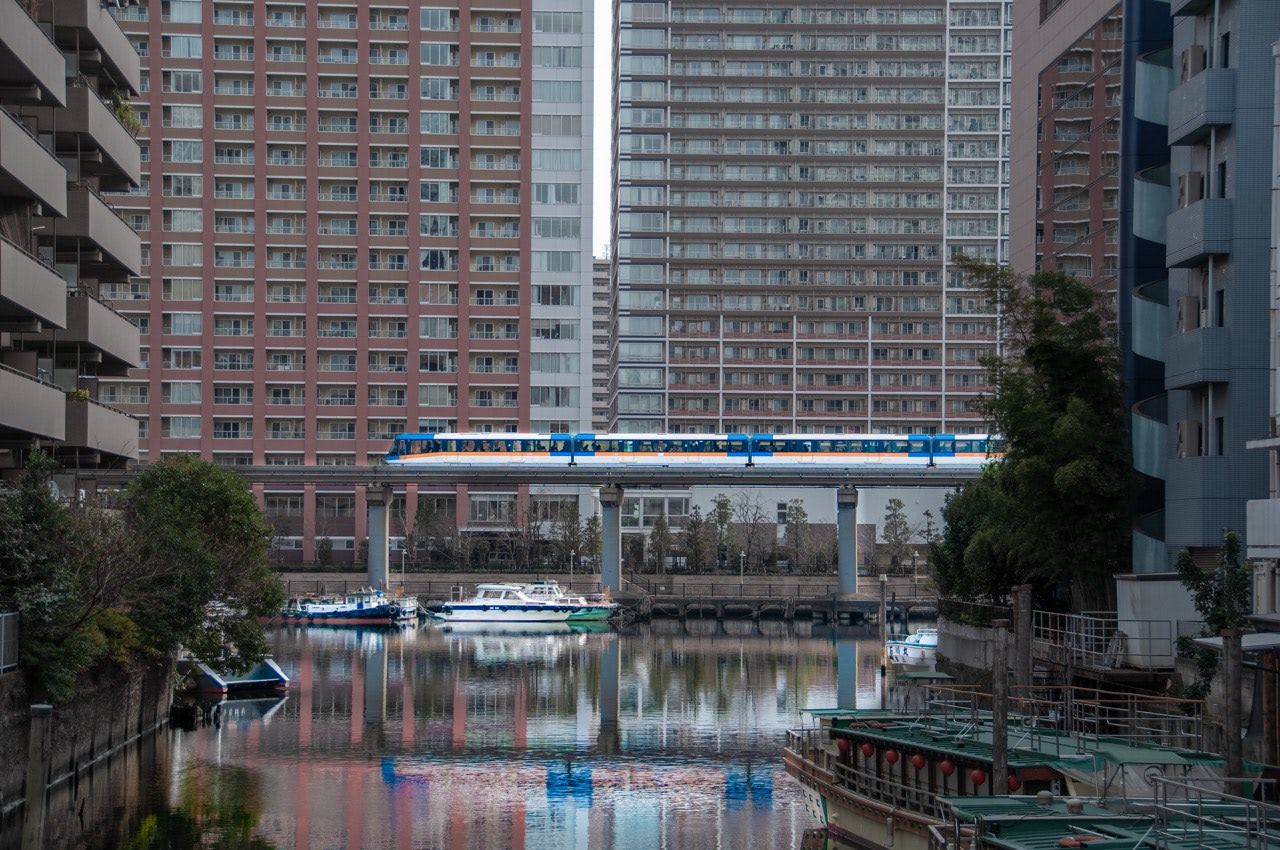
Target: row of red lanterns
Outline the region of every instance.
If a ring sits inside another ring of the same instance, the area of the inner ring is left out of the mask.
[[[970,771],[970,779],[975,787],[981,787],[987,780],[987,773],[978,767]],[[940,772],[948,778],[956,772],[956,765],[949,759],[943,759],[938,765]],[[911,756],[910,761],[913,767],[918,771],[923,769],[927,764],[927,759],[921,754],[917,753]],[[887,749],[884,753],[884,760],[891,765],[896,764],[900,758],[900,754],[895,749]],[[1016,792],[1021,786],[1020,780],[1014,775],[1010,775],[1007,781],[1008,789],[1012,792]],[[862,744],[861,749],[864,756],[869,759],[875,755],[875,746],[869,742]],[[847,753],[851,745],[849,740],[845,738],[839,738],[837,743],[838,749],[843,753]]]

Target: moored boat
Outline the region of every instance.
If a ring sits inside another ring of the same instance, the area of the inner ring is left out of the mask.
[[[331,596],[309,596],[291,597],[276,620],[288,624],[345,625],[391,625],[399,620],[409,597],[391,596],[380,590],[366,589],[355,592]],[[416,618],[417,602],[414,598],[413,609]]]
[[[911,634],[893,634],[885,641],[886,651],[889,661],[899,664],[927,664],[935,661],[938,642],[938,630],[932,627],[923,627]]]
[[[930,829],[940,826],[939,801],[944,798],[989,798],[1008,794],[1033,795],[1042,790],[1058,796],[1089,798],[1119,793],[1151,796],[1156,776],[1221,777],[1223,761],[1218,755],[1197,751],[1200,740],[1199,716],[1181,709],[1200,707],[1195,702],[1059,689],[1054,699],[1017,699],[1005,725],[1007,786],[993,788],[995,723],[990,697],[970,689],[934,685],[928,696],[898,710],[809,709],[814,725],[790,731],[784,757],[786,771],[801,784],[815,814],[837,846],[874,850],[928,850]]]
[[[460,622],[517,623],[565,623],[577,609],[575,605],[535,598],[526,593],[522,585],[501,583],[480,583],[472,597],[447,601],[435,616],[449,623]]]
[[[600,622],[608,620],[618,612],[619,604],[610,599],[607,593],[603,594],[584,595],[567,592],[554,580],[540,580],[523,584],[522,591],[531,598],[557,605],[569,605],[572,609],[567,622]]]

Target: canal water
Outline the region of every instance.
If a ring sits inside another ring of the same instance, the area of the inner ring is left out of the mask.
[[[839,686],[845,697],[854,689],[860,706],[880,705],[881,644],[874,639],[836,641],[827,627],[773,622],[661,621],[621,632],[446,631],[432,625],[414,630],[296,627],[270,631],[275,659],[294,681],[284,697],[226,702],[216,720],[191,731],[173,730],[59,794],[52,806],[59,836],[83,847],[353,848],[505,848],[796,848],[816,821],[780,763],[785,729],[799,724],[801,707],[834,707],[837,699],[837,655],[846,667]]]

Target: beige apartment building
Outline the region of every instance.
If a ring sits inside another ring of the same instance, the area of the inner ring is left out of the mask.
[[[616,320],[612,342],[611,427],[630,432],[940,433],[981,429],[971,403],[985,387],[980,359],[996,347],[995,310],[947,262],[960,253],[995,261],[1007,260],[1007,201],[1010,3],[996,0],[896,0],[892,3],[624,1],[617,4],[613,269]]]

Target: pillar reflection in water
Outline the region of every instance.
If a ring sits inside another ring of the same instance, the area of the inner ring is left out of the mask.
[[[858,673],[859,669],[858,656],[858,641],[853,637],[837,630],[835,639],[836,647],[837,682],[837,708],[849,710],[857,708]]]
[[[617,754],[620,749],[620,727],[619,720],[621,653],[621,641],[615,639],[607,642],[601,656],[600,695],[600,715],[598,739],[598,749],[601,754]]]
[[[364,721],[367,726],[384,727],[387,715],[387,684],[388,664],[386,643],[382,634],[377,632],[367,632],[362,635],[361,647],[365,652],[364,699]]]

